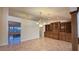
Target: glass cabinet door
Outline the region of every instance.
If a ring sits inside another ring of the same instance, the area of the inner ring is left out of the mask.
[[[21,29],[21,24],[17,22],[13,22],[9,21],[8,30],[8,43],[9,45],[20,44],[21,38],[21,33],[20,35]]]

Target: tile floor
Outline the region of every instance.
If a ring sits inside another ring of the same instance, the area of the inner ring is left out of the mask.
[[[0,47],[0,51],[72,51],[72,47],[71,43],[59,40],[47,38],[42,38],[44,39],[36,39],[23,42],[19,45],[9,46],[2,46]]]

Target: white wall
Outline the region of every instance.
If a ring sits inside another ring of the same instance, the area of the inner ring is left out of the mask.
[[[39,38],[39,28],[35,21],[29,20],[22,20],[22,39],[25,40],[29,40]]]
[[[8,21],[14,21],[22,23],[21,24],[21,30],[22,28],[21,33],[21,40],[24,41],[34,39],[39,38],[39,28],[35,21],[24,19],[19,18],[17,17],[9,16],[8,19]]]

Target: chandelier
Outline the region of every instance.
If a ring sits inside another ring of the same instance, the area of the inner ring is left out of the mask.
[[[46,24],[44,20],[45,20],[45,19],[42,14],[42,12],[40,12],[40,14],[38,18],[36,19],[39,19],[37,23],[35,23],[39,25],[39,27],[42,27]]]

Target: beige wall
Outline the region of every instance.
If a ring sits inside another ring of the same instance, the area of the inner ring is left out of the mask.
[[[8,43],[8,19],[7,21],[8,13],[8,8],[0,8],[0,46],[5,45]]]

